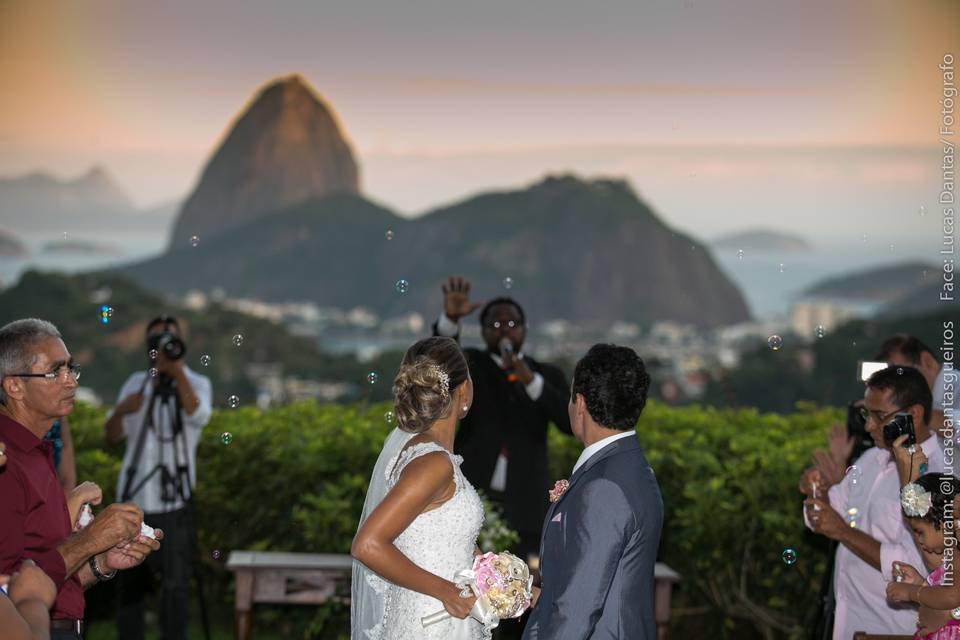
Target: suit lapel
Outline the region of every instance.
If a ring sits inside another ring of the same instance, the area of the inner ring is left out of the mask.
[[[634,434],[633,438],[627,437],[621,438],[606,446],[587,460],[570,478],[568,488],[559,499],[551,504],[544,522],[540,548],[540,558],[543,559],[543,546],[546,533],[558,507],[565,497],[570,494],[576,484],[588,470],[601,461],[618,453],[639,449],[639,442]]]

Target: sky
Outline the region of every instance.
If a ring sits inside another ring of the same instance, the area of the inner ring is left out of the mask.
[[[940,159],[936,136],[941,78],[937,65],[948,50],[960,55],[960,5],[952,0],[892,1],[655,0],[587,3],[575,0],[526,1],[286,2],[100,0],[93,2],[0,0],[0,176],[13,176],[41,169],[69,179],[100,163],[142,207],[187,196],[205,163],[254,92],[275,77],[300,72],[334,109],[360,161],[362,189],[369,197],[409,216],[484,191],[523,187],[550,173],[624,176],[668,223],[704,238],[759,225],[797,232],[821,242],[850,242],[863,234],[917,246],[935,243],[937,217],[918,215],[921,206],[934,210]]]

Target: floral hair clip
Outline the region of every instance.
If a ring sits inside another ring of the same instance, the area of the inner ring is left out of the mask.
[[[932,498],[931,493],[919,485],[911,482],[907,484],[901,489],[900,496],[900,500],[903,511],[909,517],[925,517],[932,506]]]
[[[442,369],[439,365],[432,365],[432,367],[440,381],[441,385],[441,394],[443,398],[449,398],[450,382],[449,374]]]

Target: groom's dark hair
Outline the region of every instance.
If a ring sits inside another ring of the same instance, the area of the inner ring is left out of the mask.
[[[572,392],[583,396],[590,416],[601,426],[625,431],[634,428],[645,405],[651,380],[643,361],[632,349],[611,344],[595,344],[576,365],[573,379]]]

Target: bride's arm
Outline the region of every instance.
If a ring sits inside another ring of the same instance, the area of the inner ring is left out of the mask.
[[[436,452],[417,457],[405,467],[397,483],[369,516],[356,534],[351,547],[351,555],[370,569],[396,585],[428,595],[440,600],[450,614],[461,619],[468,615],[475,598],[459,598],[460,591],[454,583],[422,569],[397,549],[393,542],[430,504],[442,498],[452,482],[452,466],[446,453]]]

